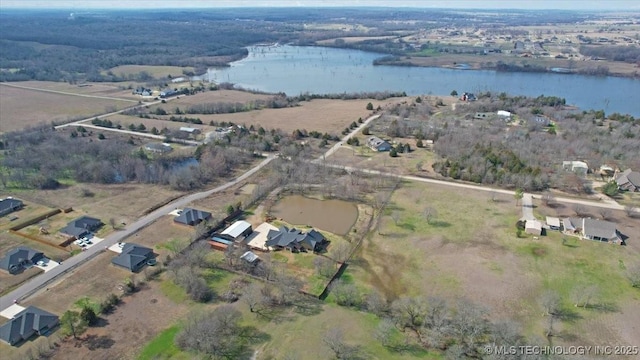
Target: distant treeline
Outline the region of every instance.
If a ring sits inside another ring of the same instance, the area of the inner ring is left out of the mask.
[[[617,61],[631,63],[640,62],[640,47],[636,46],[580,46],[580,53],[585,56],[597,57],[611,61]]]

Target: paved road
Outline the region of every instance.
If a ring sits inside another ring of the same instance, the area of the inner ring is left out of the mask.
[[[347,171],[361,172],[368,174],[393,177],[400,178],[406,180],[440,185],[489,192],[493,192],[503,194],[514,195],[514,191],[487,187],[476,185],[452,182],[408,175],[401,175],[375,170],[331,164],[326,164],[326,166],[343,169]],[[598,202],[594,201],[568,198],[556,197],[555,199],[557,202],[573,204],[579,204],[587,206],[617,210],[625,210],[624,206],[615,203],[607,202]],[[542,197],[542,195],[534,194],[528,194],[534,199],[538,199]],[[640,208],[635,208],[636,211],[640,211]]]
[[[276,157],[274,155],[270,155],[259,164],[242,175],[229,182],[210,190],[184,196],[144,216],[128,226],[127,228],[121,231],[117,231],[108,236],[97,245],[92,247],[85,251],[64,261],[61,265],[45,273],[39,275],[10,293],[0,298],[0,309],[4,309],[12,305],[14,300],[22,300],[56,280],[60,276],[72,270],[102,252],[106,251],[105,248],[120,242],[176,208],[180,208],[192,202],[209,196],[215,193],[223,191],[243,181],[261,169]]]

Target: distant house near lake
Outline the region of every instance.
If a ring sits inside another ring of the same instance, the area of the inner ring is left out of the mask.
[[[386,141],[379,138],[375,136],[372,136],[367,139],[367,146],[373,150],[376,151],[380,152],[389,151],[391,150],[391,144]]]
[[[15,211],[22,209],[24,205],[22,201],[11,197],[8,197],[4,199],[0,199],[0,216],[4,216]]]
[[[621,190],[636,192],[640,191],[640,172],[633,171],[630,169],[628,169],[623,172],[616,178],[616,182]]]

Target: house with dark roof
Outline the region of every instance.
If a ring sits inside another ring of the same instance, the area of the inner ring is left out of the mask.
[[[113,264],[124,268],[133,272],[139,271],[149,260],[154,259],[155,255],[152,249],[132,243],[127,243],[123,246],[122,251],[119,255],[112,259]]]
[[[30,338],[35,335],[46,335],[59,324],[58,316],[33,306],[30,306],[17,314],[11,319],[0,327],[0,340],[12,346],[20,343]]]
[[[563,226],[566,232],[579,235],[585,239],[619,244],[623,244],[626,237],[617,230],[616,224],[608,221],[586,218],[567,218],[563,220]]]
[[[317,231],[313,229],[306,233],[294,228],[289,229],[287,226],[282,226],[277,230],[269,230],[265,244],[268,247],[276,249],[287,249],[292,252],[305,251],[303,252],[310,251],[316,252],[321,251],[324,246],[326,246],[327,242],[324,236]]]
[[[391,150],[391,144],[386,141],[379,138],[375,136],[372,136],[367,139],[367,146],[373,150],[378,152],[389,151]]]
[[[636,192],[640,191],[640,172],[633,171],[630,169],[628,169],[623,172],[616,178],[616,182],[621,190]]]
[[[184,208],[179,214],[179,215],[174,218],[174,222],[186,225],[193,226],[198,224],[203,221],[208,221],[211,217],[211,213],[204,211],[191,208]]]
[[[20,246],[9,251],[0,261],[0,268],[12,274],[16,274],[22,272],[27,266],[36,264],[40,260],[44,259],[44,254],[40,252],[27,247]]]
[[[8,214],[21,209],[24,205],[22,201],[9,197],[8,197],[4,199],[0,199],[0,216],[4,216]]]
[[[70,222],[65,227],[60,230],[60,232],[71,237],[75,237],[77,239],[81,238],[86,235],[97,230],[104,225],[99,219],[87,216],[83,216]]]

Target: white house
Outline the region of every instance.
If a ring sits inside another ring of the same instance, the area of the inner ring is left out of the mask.
[[[497,115],[501,117],[503,117],[510,118],[512,115],[512,113],[508,111],[500,110],[498,112],[497,110]]]
[[[563,161],[562,165],[564,170],[574,172],[580,175],[586,175],[588,171],[588,166],[586,162],[580,161]]]

